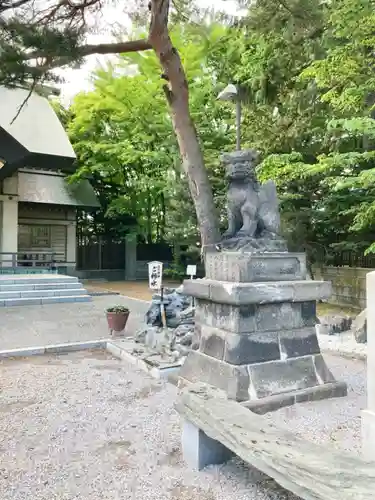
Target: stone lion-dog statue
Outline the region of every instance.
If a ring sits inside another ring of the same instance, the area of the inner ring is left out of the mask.
[[[257,178],[255,169],[258,159],[258,153],[252,149],[223,154],[221,159],[226,168],[226,177],[229,183],[227,193],[228,228],[223,235],[224,240],[238,241],[242,239],[245,244],[254,243],[258,240],[260,245],[267,247],[267,242],[274,240],[273,247],[277,239],[281,244],[280,229],[280,217],[276,186],[272,180],[260,185]]]

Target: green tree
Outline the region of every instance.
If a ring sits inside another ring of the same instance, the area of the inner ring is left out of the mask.
[[[170,0],[150,0],[148,6],[150,21],[147,37],[120,42],[92,45],[85,43],[87,31],[86,18],[101,10],[102,4],[100,0],[92,0],[80,3],[67,0],[53,0],[47,5],[29,0],[11,1],[2,2],[0,9],[0,83],[7,85],[21,84],[31,78],[33,88],[36,82],[45,79],[54,79],[53,68],[67,64],[80,63],[85,56],[92,54],[119,54],[153,50],[166,81],[163,87],[179,148],[183,167],[195,207],[203,245],[214,243],[219,239],[218,221],[212,191],[196,131],[189,108],[189,86],[181,59],[170,37],[168,25],[170,6]],[[130,8],[129,14],[142,19],[148,8],[143,1],[138,7]],[[176,2],[177,7],[188,2]]]
[[[372,64],[374,45],[374,1],[340,0],[324,4],[302,0],[282,2],[275,0],[258,0],[249,7],[248,15],[241,30],[231,29],[232,44],[228,39],[221,42],[227,47],[227,64],[217,68],[223,77],[245,86],[248,96],[243,127],[243,141],[246,146],[253,145],[263,153],[264,160],[258,169],[261,179],[275,179],[278,185],[285,233],[290,241],[290,247],[306,249],[313,260],[334,249],[355,249],[362,251],[371,244],[375,227],[373,156],[374,133],[373,108],[375,100]]]
[[[197,222],[187,184],[187,180],[179,159],[178,146],[173,134],[172,122],[165,109],[162,81],[155,70],[157,63],[155,55],[150,52],[142,55],[136,54],[125,56],[115,65],[95,73],[95,88],[93,92],[78,95],[69,110],[67,126],[70,137],[78,156],[79,168],[73,179],[90,175],[102,202],[103,210],[95,217],[96,231],[109,233],[114,226],[122,233],[130,228],[122,223],[125,217],[131,216],[130,221],[137,221],[139,231],[150,242],[154,240],[167,240],[173,243],[184,241],[195,243],[199,237],[197,230]],[[217,206],[222,206],[224,182],[219,156],[223,149],[231,149],[234,141],[233,127],[230,122],[231,110],[222,107],[216,99],[218,90],[213,73],[213,68],[208,65],[208,55],[223,31],[220,26],[213,25],[206,28],[205,44],[196,43],[199,33],[195,27],[189,26],[172,31],[174,43],[178,48],[183,61],[190,87],[190,103],[192,115],[197,125],[205,162],[213,187]],[[138,72],[131,71],[135,66]]]
[[[326,58],[316,61],[302,73],[302,80],[313,80],[321,93],[321,100],[329,105],[331,113],[326,129],[326,140],[329,146],[329,153],[318,156],[316,165],[309,168],[310,172],[320,171],[324,177],[324,183],[331,185],[331,197],[340,208],[340,219],[344,221],[350,239],[345,242],[340,242],[339,247],[363,249],[375,240],[373,236],[375,228],[375,196],[374,183],[375,179],[374,146],[375,133],[374,110],[375,99],[374,88],[373,52],[375,45],[375,37],[373,29],[375,18],[373,1],[338,0],[332,3],[327,21],[327,27],[324,41],[326,49]],[[367,251],[375,251],[375,245],[371,244]]]

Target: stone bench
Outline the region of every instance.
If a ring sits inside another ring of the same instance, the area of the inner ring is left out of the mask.
[[[319,445],[296,436],[293,432],[278,427],[239,403],[228,399],[222,391],[210,387],[205,384],[200,384],[183,391],[176,405],[177,409],[185,420],[182,438],[182,447],[185,460],[192,467],[199,470],[209,465],[223,463],[234,454],[272,478],[283,487],[304,500],[369,500],[375,498],[375,462],[366,461],[349,453],[334,449],[328,445]]]

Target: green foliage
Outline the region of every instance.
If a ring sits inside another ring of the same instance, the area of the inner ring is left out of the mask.
[[[328,3],[300,0],[286,2],[258,0],[250,6],[244,29],[237,33],[237,46],[241,46],[241,57],[227,50],[233,62],[227,74],[228,79],[236,80],[246,86],[249,96],[244,121],[243,141],[250,145],[254,145],[263,152],[263,161],[258,168],[260,179],[276,179],[280,197],[284,230],[291,249],[305,249],[312,260],[326,258],[331,252],[344,250],[375,251],[375,245],[371,245],[375,228],[374,154],[375,136],[375,104],[373,58],[375,38],[373,29],[375,18],[374,2],[370,0],[337,0]]]
[[[42,50],[45,61],[51,61],[60,58],[68,58],[71,62],[76,64],[81,62],[78,47],[83,35],[77,28],[70,25],[56,27],[52,24],[46,25],[41,22],[30,22],[23,13],[12,12],[11,16],[0,17],[0,84],[8,86],[24,85],[26,83],[42,81],[58,81],[58,77],[44,65],[30,64],[30,58],[25,58],[24,53],[38,55]]]
[[[147,241],[185,242],[195,244],[199,238],[194,207],[191,200],[187,182],[180,165],[179,152],[163,91],[164,80],[160,76],[158,61],[152,52],[127,54],[110,67],[96,71],[94,75],[94,91],[77,95],[68,112],[59,112],[67,126],[68,132],[78,158],[79,168],[71,179],[72,183],[83,176],[89,176],[99,196],[103,208],[90,223],[90,231],[121,236],[131,229],[135,230]],[[218,90],[214,77],[213,68],[209,64],[208,55],[223,31],[220,26],[212,25],[199,30],[194,26],[173,30],[172,36],[181,56],[190,86],[190,100],[191,112],[196,124],[205,160],[213,185],[217,203],[222,205],[224,185],[223,171],[219,161],[220,151],[232,149],[234,141],[233,110],[222,106],[216,99]]]
[[[278,0],[258,0],[249,5],[247,17],[233,26],[180,24],[172,34],[187,73],[191,95],[191,109],[198,131],[218,206],[222,211],[225,195],[224,173],[219,161],[220,152],[234,148],[234,106],[215,100],[220,87],[231,81],[241,84],[247,95],[243,113],[242,136],[243,147],[254,147],[261,151],[263,159],[257,170],[261,180],[276,179],[281,205],[283,229],[291,250],[306,250],[311,261],[326,259],[334,252],[343,250],[374,251],[373,234],[375,227],[375,174],[374,75],[372,70],[374,9],[371,0],[335,0],[329,3],[301,0],[282,2]],[[152,53],[131,54],[122,60],[121,71],[129,71],[129,65],[137,65],[140,74],[130,77],[118,77],[118,67],[98,74],[94,94],[78,98],[72,109],[78,106],[81,98],[85,112],[79,111],[80,120],[86,113],[88,122],[80,124],[87,135],[90,130],[91,140],[80,138],[78,148],[82,162],[81,174],[104,172],[119,186],[127,187],[116,199],[111,192],[107,216],[118,217],[121,213],[133,214],[143,235],[147,235],[147,228],[164,226],[161,237],[173,243],[184,241],[194,245],[198,238],[195,214],[186,180],[181,170],[162,91],[163,82],[158,75],[158,63]],[[158,192],[164,195],[163,222],[158,221],[159,207],[154,210],[150,224],[146,190],[151,190],[152,207],[158,207]],[[111,134],[103,139],[104,123],[111,125]],[[136,200],[130,201],[136,185]]]
[[[164,275],[174,280],[181,281],[186,277],[186,267],[181,264],[177,262],[173,263],[164,270]]]
[[[124,306],[120,305],[115,305],[117,306],[112,306],[107,308],[106,311],[106,313],[123,314],[129,313],[130,311],[129,309]]]
[[[241,3],[249,5],[246,17],[234,23],[225,18],[214,24],[193,9],[190,1],[177,2],[186,21],[172,12],[173,40],[180,53],[190,87],[190,107],[198,132],[223,225],[226,221],[223,213],[225,186],[224,173],[219,161],[220,152],[234,148],[234,106],[230,103],[217,102],[216,97],[220,89],[230,82],[239,83],[246,92],[243,114],[242,147],[255,147],[263,156],[257,172],[261,180],[275,179],[280,197],[283,228],[291,250],[307,250],[310,260],[327,259],[336,251],[374,252],[375,216],[375,78],[373,61],[375,46],[375,0],[259,0]],[[183,241],[194,246],[198,238],[196,218],[186,179],[181,169],[178,151],[166,105],[159,63],[152,52],[129,54],[111,67],[95,72],[95,91],[78,96],[69,110],[58,109],[77,152],[79,169],[73,180],[89,174],[104,208],[92,218],[86,217],[90,231],[100,234],[109,232],[118,237],[133,229],[149,241],[166,240],[174,244]],[[38,78],[40,69],[31,68],[19,59],[25,47],[32,53],[48,46],[52,58],[79,59],[77,48],[83,32],[74,25],[69,31],[66,21],[59,30],[53,26],[27,26],[18,18],[9,16],[0,29],[0,83],[13,84],[21,80]],[[198,23],[188,22],[194,16]]]

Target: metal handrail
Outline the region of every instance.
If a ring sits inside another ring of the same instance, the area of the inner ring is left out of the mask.
[[[65,266],[75,266],[76,262],[66,260],[62,261],[57,260],[54,258],[60,254],[57,252],[45,251],[20,251],[18,252],[0,252],[0,268],[5,267],[14,267],[12,268],[21,267],[19,268],[28,267],[48,267],[52,269]],[[35,258],[23,258],[26,255],[35,255]],[[40,258],[40,256],[51,257],[49,258]],[[4,258],[4,256],[10,256],[10,258]],[[18,258],[21,256],[22,258]]]
[[[56,252],[46,251],[21,251],[19,252],[0,252],[0,267],[8,267],[9,263],[13,267],[26,267],[28,263],[30,267],[38,267],[55,266],[57,261],[53,258],[56,256]],[[28,254],[32,257],[27,258]]]

